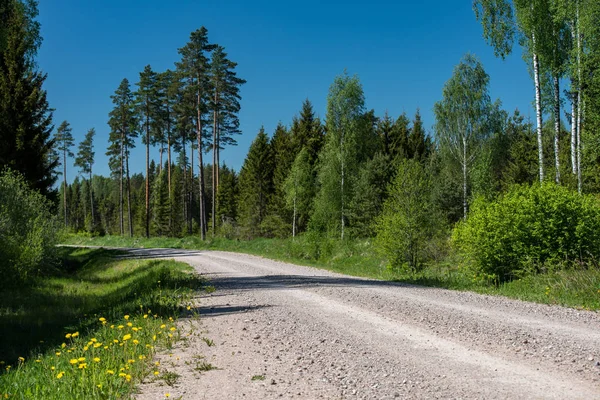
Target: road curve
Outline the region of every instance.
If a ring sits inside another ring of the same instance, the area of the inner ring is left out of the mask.
[[[188,263],[211,281],[218,291],[197,299],[202,325],[192,338],[168,355],[159,357],[182,377],[174,387],[163,387],[156,382],[143,384],[138,399],[164,398],[165,391],[176,398],[221,399],[319,398],[336,399],[434,398],[491,399],[600,399],[600,317],[598,313],[517,301],[504,298],[356,278],[308,267],[299,266],[236,253],[158,249],[129,250],[128,257],[171,258]],[[197,371],[198,360],[204,360],[219,369],[203,372]],[[199,338],[211,339],[215,345],[209,346]]]

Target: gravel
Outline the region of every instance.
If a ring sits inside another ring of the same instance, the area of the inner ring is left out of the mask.
[[[593,312],[523,302],[504,298],[356,278],[308,267],[304,267],[241,254],[157,249],[130,251],[134,256],[174,258],[188,263],[211,280],[217,291],[196,299],[201,316],[200,322],[185,320],[180,323],[189,336],[180,346],[157,357],[162,371],[169,370],[181,376],[172,388],[162,380],[150,379],[140,387],[139,399],[164,399],[166,393],[175,398],[204,399],[271,399],[275,398],[332,399],[406,399],[415,398],[508,399],[600,399],[600,314]],[[209,363],[218,369],[208,371],[196,371],[199,362]],[[211,347],[202,338],[214,340]]]

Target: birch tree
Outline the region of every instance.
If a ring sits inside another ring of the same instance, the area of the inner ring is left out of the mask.
[[[296,237],[298,215],[308,214],[312,199],[312,186],[313,182],[312,173],[310,162],[309,153],[307,149],[303,148],[297,156],[292,164],[290,172],[284,182],[283,186],[287,208],[292,210],[293,215],[292,220],[292,237]]]
[[[478,58],[468,53],[455,68],[453,75],[443,88],[443,98],[433,106],[436,119],[436,131],[440,145],[445,147],[460,165],[462,171],[463,195],[463,218],[466,219],[468,204],[468,182],[470,168],[478,154],[483,140],[487,139],[486,117],[491,105],[488,90],[489,78]]]

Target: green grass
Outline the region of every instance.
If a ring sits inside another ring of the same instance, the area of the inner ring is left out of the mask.
[[[460,260],[449,257],[444,261],[431,265],[416,273],[392,270],[386,267],[386,263],[374,250],[370,240],[341,241],[329,239],[312,240],[306,236],[301,236],[295,239],[267,239],[261,238],[249,241],[231,240],[218,237],[203,242],[197,237],[173,238],[125,238],[112,236],[92,238],[72,235],[67,242],[71,244],[122,247],[154,247],[192,249],[223,250],[258,255],[268,258],[321,268],[349,275],[409,283],[419,285],[496,295],[547,304],[556,304],[581,309],[600,310],[600,269],[575,270],[560,270],[528,277],[497,285],[482,278],[467,268],[462,267]]]
[[[115,257],[123,254],[117,251],[63,248],[61,252],[62,268],[23,287],[4,288],[0,294],[0,396],[6,398],[64,399],[69,398],[101,399],[108,398],[127,398],[134,390],[134,386],[153,370],[150,361],[157,348],[170,348],[182,335],[173,323],[177,317],[186,313],[186,304],[193,292],[203,286],[204,282],[192,273],[189,266],[171,261],[141,260]]]

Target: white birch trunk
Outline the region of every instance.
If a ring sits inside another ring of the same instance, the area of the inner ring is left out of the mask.
[[[340,143],[341,163],[341,238],[343,241],[344,237],[344,229],[345,225],[344,220],[344,151],[343,144],[344,134],[342,130]]]
[[[544,161],[543,154],[542,131],[542,121],[541,98],[541,89],[539,71],[540,67],[537,53],[534,50],[533,57],[533,67],[534,73],[535,93],[536,111],[537,131],[538,151],[539,171],[540,182],[543,182],[544,178]],[[535,35],[533,35],[532,38],[535,47]]]
[[[577,1],[576,17],[577,19],[577,47],[578,81],[577,111],[577,123],[576,121],[577,129],[577,169],[578,191],[581,195],[582,191],[582,173],[581,168],[582,148],[581,141],[582,119],[584,104],[582,100],[581,82],[582,78],[581,65],[581,50],[582,46],[580,28],[579,5],[579,1]]]
[[[556,172],[555,177],[556,184],[560,184],[561,179],[560,172],[559,144],[560,134],[560,88],[559,79],[556,75],[553,77],[554,95],[554,126],[555,130],[554,141],[555,165]]]
[[[577,173],[577,113],[578,91],[576,87],[575,79],[571,78],[571,91],[572,95],[571,100],[571,144],[571,156],[572,172],[575,176]]]
[[[463,219],[466,220],[467,216],[467,143],[466,136],[467,135],[463,136],[463,141],[462,145],[463,149],[463,159],[462,163],[463,171]]]

